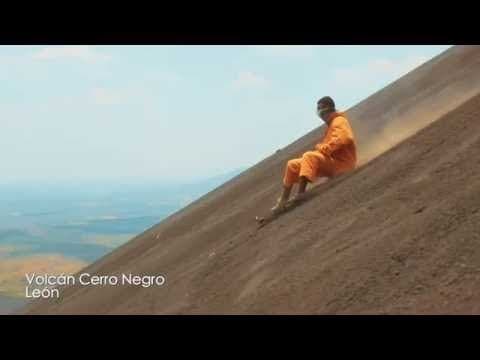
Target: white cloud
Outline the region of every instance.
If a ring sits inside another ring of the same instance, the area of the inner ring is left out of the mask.
[[[99,105],[112,105],[122,103],[127,98],[127,94],[121,90],[115,89],[110,89],[98,87],[92,90],[91,95],[94,102]]]
[[[374,85],[380,82],[384,83],[393,81],[409,72],[428,60],[429,57],[421,55],[414,56],[409,56],[405,58],[396,60],[377,58],[366,63],[354,66],[334,69],[333,74],[333,78],[335,83],[340,86],[347,86],[351,87],[368,86]]]
[[[264,77],[260,75],[253,72],[247,71],[239,73],[233,84],[236,89],[254,89],[265,88],[269,86],[268,80]]]
[[[152,102],[155,96],[144,88],[129,84],[128,86],[118,87],[96,87],[91,90],[89,94],[90,101],[93,101],[94,104],[101,105],[135,104],[137,105],[141,104],[144,108],[147,104]]]
[[[100,61],[104,61],[110,59],[110,56],[100,53],[92,47],[87,45],[68,45],[66,46],[53,46],[45,47],[36,52],[32,56],[33,58],[39,60],[47,60],[63,58],[67,58],[76,59],[91,63]]]
[[[261,46],[251,46],[257,50],[261,53],[267,55],[285,57],[303,58],[311,56],[313,53],[314,47],[310,45],[265,45]]]

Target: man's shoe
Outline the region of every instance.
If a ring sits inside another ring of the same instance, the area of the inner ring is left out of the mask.
[[[293,203],[298,203],[306,199],[306,193],[304,192],[301,193],[298,193],[288,202]]]
[[[282,212],[285,208],[287,201],[281,198],[279,198],[275,206],[271,208],[271,212],[275,214]]]

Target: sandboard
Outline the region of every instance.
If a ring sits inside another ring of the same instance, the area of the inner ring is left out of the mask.
[[[289,200],[286,204],[283,210],[275,212],[269,211],[266,215],[262,216],[256,216],[255,219],[259,228],[264,226],[273,221],[284,214],[303,204],[313,198],[317,194],[319,189],[326,181],[322,181],[322,182],[315,184],[309,189],[306,192],[304,197],[300,200]]]

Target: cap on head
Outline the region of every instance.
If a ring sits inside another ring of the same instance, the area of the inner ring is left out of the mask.
[[[335,108],[335,104],[332,98],[328,96],[325,96],[318,100],[317,105],[317,109],[327,110],[334,110]]]

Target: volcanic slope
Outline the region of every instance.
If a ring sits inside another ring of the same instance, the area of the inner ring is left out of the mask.
[[[62,289],[60,300],[42,300],[31,302],[20,313],[43,314],[287,314],[480,313],[480,51],[479,47],[455,46],[350,109],[348,115],[358,136],[361,165],[352,173],[333,179],[317,188],[316,197],[258,230],[253,216],[266,212],[281,189],[281,177],[286,160],[298,156],[317,142],[324,129],[319,128],[274,154],[132,240],[83,270],[93,274],[165,274],[168,280],[164,286],[147,288],[119,286],[91,287],[72,286]]]

